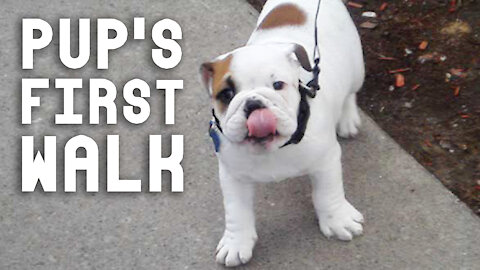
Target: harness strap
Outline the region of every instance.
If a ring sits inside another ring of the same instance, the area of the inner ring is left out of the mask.
[[[212,107],[212,114],[214,123],[220,132],[223,133],[223,131],[220,125],[220,122],[215,113],[215,111]]]
[[[311,97],[310,94],[310,90],[306,89],[300,82],[299,87],[300,95],[301,97],[298,110],[297,119],[297,128],[288,141],[283,145],[279,148],[282,148],[290,144],[298,144],[302,139],[305,133],[306,128],[310,114],[310,108],[309,104],[307,100],[307,95]],[[312,92],[315,94],[317,92]]]

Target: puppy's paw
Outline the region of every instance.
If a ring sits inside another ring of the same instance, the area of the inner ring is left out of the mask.
[[[353,137],[358,134],[358,128],[360,127],[361,121],[357,111],[355,110],[348,110],[343,114],[337,125],[337,134],[341,137],[346,138]]]
[[[351,94],[345,101],[342,110],[342,114],[337,125],[337,134],[343,138],[347,138],[355,136],[358,132],[358,128],[360,127],[361,121],[359,114],[358,109],[356,102],[356,94]]]
[[[350,241],[355,236],[361,235],[363,233],[363,229],[362,224],[364,221],[363,215],[352,206],[347,200],[339,207],[336,210],[319,213],[319,220],[320,228],[323,234],[328,238],[334,236],[339,239],[345,241]]]
[[[224,235],[220,241],[216,249],[217,253],[216,258],[217,263],[223,264],[228,267],[232,267],[237,266],[241,264],[245,264],[251,259],[254,246],[257,239],[257,235],[255,231],[251,232],[234,233],[227,231],[225,231]]]

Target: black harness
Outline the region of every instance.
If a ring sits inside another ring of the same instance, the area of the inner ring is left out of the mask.
[[[307,97],[314,98],[316,95],[316,93],[320,88],[318,84],[318,80],[319,68],[317,63],[312,71],[314,75],[313,79],[305,86],[299,80],[299,85],[300,99],[297,116],[297,128],[288,141],[280,147],[284,147],[290,144],[298,144],[302,139],[305,133],[306,127],[309,119],[310,113],[310,106],[308,102]]]
[[[320,88],[318,81],[320,70],[319,66],[320,58],[320,54],[318,46],[317,22],[320,5],[320,0],[319,0],[316,12],[315,21],[315,43],[313,57],[314,55],[314,67],[309,71],[313,73],[313,78],[306,85],[299,80],[299,84],[298,88],[300,93],[300,100],[297,115],[297,128],[290,138],[281,148],[291,144],[298,144],[304,136],[310,114],[310,106],[306,97],[315,98],[317,92]],[[215,151],[218,152],[220,145],[220,139],[215,130],[216,128],[220,133],[224,133],[220,125],[220,122],[215,113],[215,111],[212,107],[212,114],[213,118],[210,122],[210,128],[209,133],[213,140],[215,147]]]

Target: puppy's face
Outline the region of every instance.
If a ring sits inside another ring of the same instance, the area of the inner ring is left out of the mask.
[[[300,65],[309,71],[310,67],[305,50],[301,46],[294,44],[276,44],[272,45],[259,45],[243,47],[234,51],[221,56],[201,66],[201,73],[203,82],[209,91],[216,114],[225,135],[229,141],[249,148],[254,152],[274,151],[287,142],[297,128],[297,113],[300,97],[298,89]]]

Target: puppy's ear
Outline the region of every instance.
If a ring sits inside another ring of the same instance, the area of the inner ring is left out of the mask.
[[[307,71],[312,71],[311,65],[310,62],[309,57],[304,47],[298,44],[293,44],[292,50],[301,66]]]
[[[230,65],[232,58],[232,54],[226,54],[216,58],[212,61],[201,64],[200,71],[201,79],[204,86],[207,89],[210,96],[217,94],[222,87],[225,83],[225,79],[228,74],[230,74]]]
[[[213,63],[211,62],[204,62],[200,67],[200,74],[202,83],[205,88],[208,92],[211,97],[212,94],[212,84],[214,73]]]

